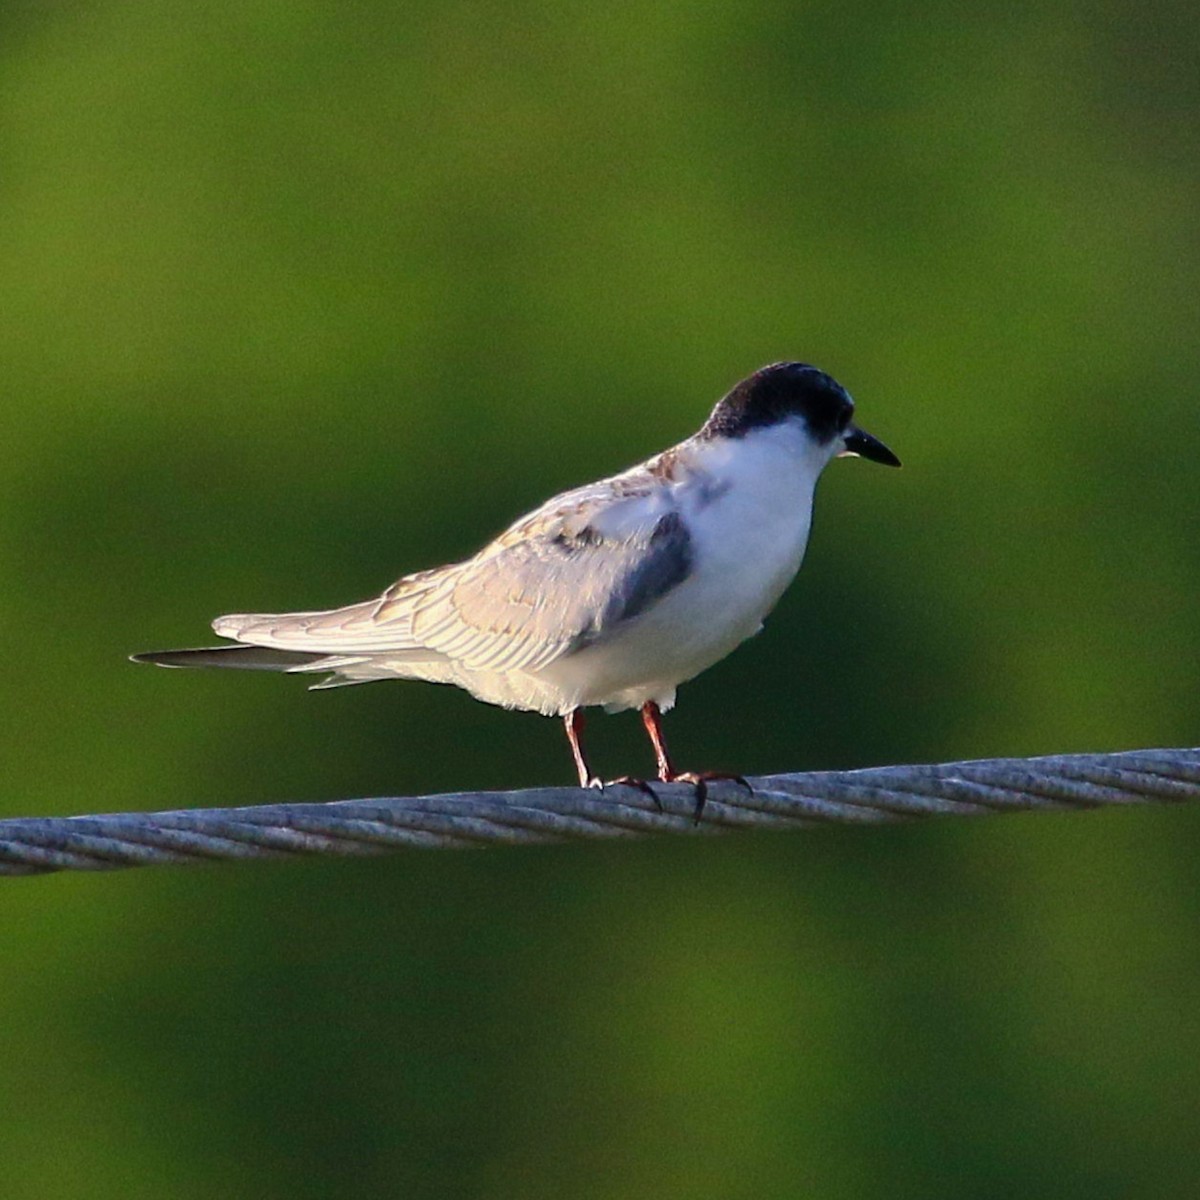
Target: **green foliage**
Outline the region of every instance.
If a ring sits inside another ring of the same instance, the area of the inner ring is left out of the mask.
[[[204,643],[217,612],[326,606],[368,597],[400,573],[460,556],[554,490],[621,468],[693,430],[728,383],[770,359],[804,357],[833,372],[857,397],[861,420],[905,459],[903,473],[836,463],[823,483],[808,564],[760,637],[684,690],[667,730],[681,763],[747,771],[1194,743],[1200,510],[1195,382],[1197,16],[1180,5],[930,6],[902,14],[878,5],[286,4],[13,4],[0,17],[0,345],[7,397],[0,414],[0,617],[11,659],[0,683],[3,815],[263,802],[569,781],[570,761],[555,723],[486,708],[451,690],[400,684],[309,696],[294,679],[149,671],[123,661],[129,651]],[[1186,1193],[1197,1080],[1196,813],[1164,811],[865,830],[687,845],[588,847],[12,883],[4,887],[5,1188],[10,1197],[430,1195],[630,1197],[958,1195],[1155,1196]],[[607,775],[650,768],[635,719],[594,720],[594,754]]]

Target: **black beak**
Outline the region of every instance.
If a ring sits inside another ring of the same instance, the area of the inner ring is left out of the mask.
[[[837,456],[858,456],[887,466],[900,467],[901,463],[897,456],[880,441],[856,426],[849,426],[844,436],[845,449]]]

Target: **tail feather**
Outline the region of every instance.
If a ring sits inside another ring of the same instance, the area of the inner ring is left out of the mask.
[[[259,670],[284,671],[300,669],[327,657],[326,654],[283,650],[249,645],[224,646],[133,654],[130,660],[169,667],[214,667]]]

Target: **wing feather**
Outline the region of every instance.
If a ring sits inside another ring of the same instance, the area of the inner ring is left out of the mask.
[[[402,578],[377,599],[334,610],[285,614],[234,614],[215,620],[215,632],[248,644],[339,655],[376,655],[413,661],[450,660],[473,672],[536,671],[563,655],[590,644],[637,615],[683,581],[691,570],[693,546],[668,490],[643,471],[567,493],[519,521],[469,561]]]

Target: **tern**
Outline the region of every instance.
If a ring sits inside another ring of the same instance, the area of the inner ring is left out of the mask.
[[[324,611],[224,615],[212,621],[213,630],[232,645],[136,654],[132,659],[169,667],[225,667],[327,675],[314,690],[396,678],[455,684],[486,703],[559,717],[564,723],[581,787],[602,786],[582,749],[583,709],[599,705],[609,712],[638,709],[655,752],[659,781],[691,780],[702,805],[705,779],[736,777],[676,770],[663,738],[660,716],[674,706],[678,686],[713,665],[756,632],[799,570],[809,536],[815,486],[825,466],[835,457],[857,456],[894,467],[901,462],[884,444],[854,424],[852,397],[831,376],[806,363],[782,362],[765,366],[737,384],[719,401],[698,433],[620,474],[562,493],[520,519],[468,560],[404,576],[376,599]],[[620,779],[648,789],[644,780]]]

